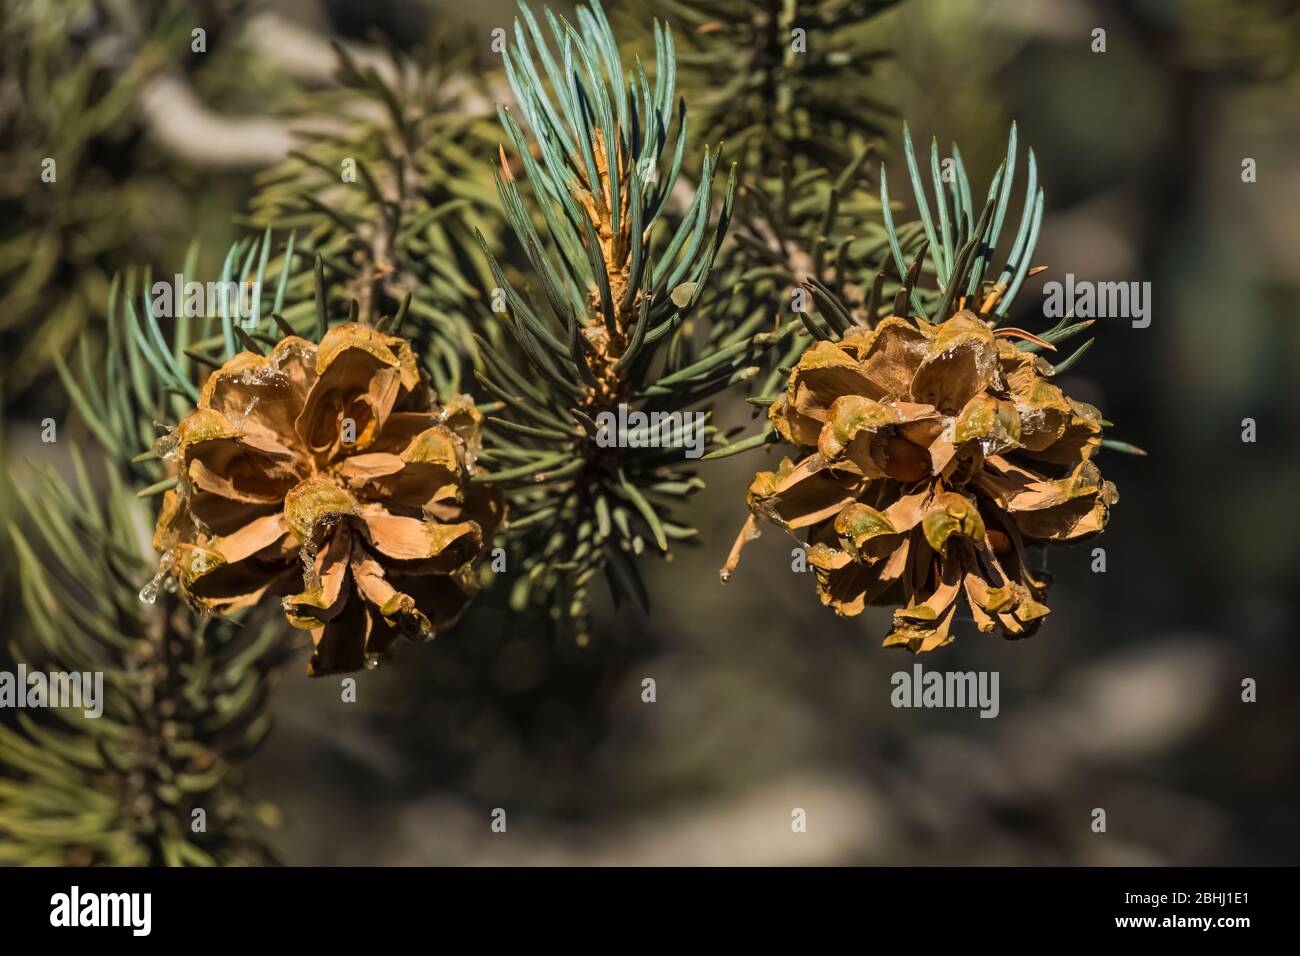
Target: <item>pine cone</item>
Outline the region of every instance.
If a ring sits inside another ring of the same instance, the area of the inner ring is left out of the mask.
[[[196,409],[162,440],[164,457],[175,462],[181,481],[165,498],[153,542],[188,602],[206,612],[227,613],[255,604],[266,594],[282,594],[289,623],[312,632],[315,649],[307,671],[314,676],[349,671],[377,663],[400,633],[427,638],[454,622],[477,590],[474,569],[503,514],[496,494],[471,483],[482,418],[468,397],[439,408],[406,340],[354,323],[328,330],[318,346],[297,336],[282,339],[267,357],[244,351],[208,376]]]
[[[807,535],[809,559],[822,601],[841,615],[858,615],[867,604],[898,606],[885,646],[900,645],[920,653],[947,644],[962,590],[979,630],[1013,638],[1031,635],[1050,611],[1044,603],[1048,581],[1035,576],[1026,563],[1025,545],[1079,540],[1102,531],[1117,496],[1113,483],[1103,481],[1091,458],[1101,444],[1102,419],[1096,408],[1069,398],[1048,380],[1052,366],[1001,336],[977,313],[964,309],[936,326],[923,319],[886,318],[874,329],[850,330],[841,341],[820,341],[807,350],[790,374],[787,392],[768,411],[780,435],[801,449],[802,459],[756,475],[747,495],[751,513]]]

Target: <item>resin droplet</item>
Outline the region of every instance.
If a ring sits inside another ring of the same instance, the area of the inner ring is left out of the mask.
[[[372,653],[365,656],[365,667],[370,670],[375,670],[381,665],[381,656],[376,653]]]
[[[155,605],[160,588],[166,587],[169,593],[174,593],[176,587],[174,579],[169,572],[173,553],[169,550],[162,554],[159,567],[155,574],[140,590],[138,595],[141,602],[147,605]]]
[[[155,605],[158,595],[163,578],[163,574],[160,569],[139,591],[139,598],[141,602],[147,605]]]
[[[153,445],[153,452],[161,459],[169,462],[175,460],[180,440],[180,434],[179,429],[171,429],[156,439]],[[156,426],[162,424],[155,422]]]

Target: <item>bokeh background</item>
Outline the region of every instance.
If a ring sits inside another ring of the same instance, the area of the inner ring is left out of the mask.
[[[999,671],[1001,714],[891,708],[890,675],[914,659],[880,647],[888,612],[841,620],[817,604],[810,578],[791,572],[791,539],[773,528],[749,548],[738,575],[723,588],[716,573],[745,515],[744,487],[776,454],[739,455],[709,468],[693,509],[703,543],[649,569],[652,614],[601,604],[590,644],[570,646],[508,618],[490,595],[452,632],[358,678],[358,703],[342,704],[335,680],[309,681],[294,662],[274,692],[275,731],[247,769],[252,792],[278,807],[277,856],[292,864],[1280,864],[1300,861],[1300,663],[1296,618],[1300,408],[1295,385],[1300,346],[1300,3],[1295,0],[906,0],[875,27],[894,57],[871,92],[899,111],[886,159],[897,165],[903,115],[918,138],[959,142],[975,182],[986,182],[1000,159],[1010,121],[1035,151],[1048,198],[1037,260],[1051,268],[1020,295],[1021,325],[1041,329],[1041,283],[1072,271],[1080,279],[1151,282],[1154,320],[1143,330],[1117,319],[1098,321],[1096,343],[1064,389],[1103,408],[1118,437],[1147,449],[1145,459],[1104,452],[1099,464],[1121,493],[1104,538],[1107,572],[1091,571],[1091,545],[1050,552],[1053,616],[1034,639],[1012,644],[965,627],[954,644],[918,660],[928,669]],[[40,420],[67,414],[47,357],[79,333],[67,310],[83,309],[93,325],[110,270],[132,262],[174,266],[195,234],[214,250],[235,237],[254,173],[281,158],[292,141],[279,79],[327,74],[326,38],[368,44],[377,30],[401,48],[464,22],[490,71],[489,30],[510,24],[511,5],[377,0],[276,0],[255,8],[217,0],[197,5],[251,55],[205,61],[160,94],[155,85],[107,108],[82,163],[89,188],[77,210],[53,209],[6,185],[5,256],[22,241],[62,243],[84,257],[77,269],[31,284],[0,270],[5,458],[61,461],[57,446],[39,442]],[[9,80],[0,89],[7,177],[25,148],[21,94]],[[195,149],[194,129],[169,129],[158,95],[220,125],[220,149]],[[22,632],[10,567],[4,569],[4,621]],[[92,206],[112,201],[133,212],[99,222]],[[739,398],[721,413],[732,424],[750,420]],[[1258,703],[1241,701],[1242,679],[1258,681]],[[489,829],[493,808],[507,810],[506,834]],[[807,811],[807,833],[791,832],[792,809]],[[1107,833],[1092,832],[1093,808],[1107,810]],[[1256,420],[1257,442],[1242,442],[1242,419]],[[642,679],[656,680],[657,702],[642,702]],[[1106,53],[1091,51],[1093,29],[1106,30]],[[1244,159],[1256,160],[1257,182],[1242,182]],[[610,3],[611,13],[636,16],[636,4]]]

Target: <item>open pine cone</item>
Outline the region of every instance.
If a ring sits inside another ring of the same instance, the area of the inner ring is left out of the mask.
[[[354,670],[379,661],[400,633],[427,638],[454,622],[477,590],[474,567],[503,515],[495,493],[469,482],[480,437],[481,415],[466,397],[439,408],[406,340],[354,323],[329,330],[318,345],[294,336],[281,340],[268,356],[242,352],[208,377],[197,406],[162,443],[163,456],[176,463],[180,484],[165,496],[153,543],[163,554],[163,573],[174,575],[185,599],[204,612],[227,613],[256,603],[267,593],[282,595],[290,624],[311,631],[315,648],[308,670],[313,676]]]
[[[1112,483],[1103,481],[1091,458],[1101,444],[1102,420],[1096,408],[1069,398],[1048,380],[1050,365],[1000,335],[977,313],[963,309],[936,326],[923,319],[886,318],[876,328],[851,330],[839,341],[818,341],[791,370],[786,394],[771,405],[769,414],[781,436],[800,448],[801,458],[755,476],[747,497],[752,514],[805,534],[821,600],[841,615],[857,615],[867,604],[896,606],[892,630],[883,643],[922,652],[947,644],[962,591],[979,630],[1014,638],[1033,634],[1049,611],[1044,602],[1048,582],[1033,573],[1026,562],[1025,545],[1079,540],[1101,531],[1118,496]],[[752,516],[741,539],[755,533]]]

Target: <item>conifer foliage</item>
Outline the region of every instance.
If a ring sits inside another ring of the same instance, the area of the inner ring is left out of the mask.
[[[689,507],[705,462],[778,443],[793,456],[734,492],[745,525],[723,569],[726,582],[763,520],[801,537],[823,602],[845,615],[878,603],[897,607],[887,644],[928,652],[953,639],[960,593],[981,630],[1026,637],[1044,622],[1047,582],[1025,550],[1100,534],[1118,496],[1092,460],[1101,450],[1138,451],[1102,435],[1111,424],[1050,381],[1079,361],[1092,340],[1051,364],[1042,356],[1090,325],[1067,319],[1039,335],[1010,324],[1010,308],[1030,275],[1045,204],[1032,151],[1017,188],[1017,128],[987,192],[974,192],[957,148],[920,157],[904,124],[901,140],[916,218],[881,163],[889,112],[877,87],[875,22],[895,0],[653,0],[641,29],[646,62],[621,47],[599,0],[580,5],[571,19],[521,0],[494,77],[462,83],[474,67],[437,44],[429,57],[388,52],[365,63],[339,47],[339,82],[322,101],[338,107],[334,126],[255,179],[247,232],[221,259],[214,311],[202,308],[197,237],[171,287],[136,268],[110,280],[102,354],[86,337],[54,363],[80,433],[98,447],[69,456],[71,476],[9,468],[5,489],[20,506],[7,529],[27,624],[10,651],[25,667],[103,675],[102,717],[44,709],[0,726],[0,862],[191,865],[271,862],[266,829],[276,814],[250,796],[241,768],[270,729],[269,699],[287,660],[321,677],[380,665],[404,636],[421,640],[473,624],[481,595],[550,620],[553,640],[589,644],[597,589],[650,612],[643,564],[699,537]],[[22,267],[23,307],[50,300],[54,272],[34,261]],[[722,430],[713,417],[725,396],[768,413],[751,427]],[[300,117],[321,118],[320,96],[295,100]],[[493,123],[482,90],[502,100]]]
[[[507,217],[527,260],[526,285],[509,280],[499,262],[493,265],[517,348],[505,352],[481,343],[483,386],[500,405],[488,423],[494,434],[483,456],[494,468],[483,480],[507,488],[512,512],[506,530],[517,554],[516,603],[538,598],[579,636],[586,632],[590,582],[603,571],[618,599],[649,605],[636,560],[645,550],[668,554],[671,542],[696,535],[674,507],[701,485],[684,450],[697,441],[698,458],[725,447],[715,427],[691,415],[691,408],[751,376],[775,336],[713,329],[691,321],[730,221],[736,181],[733,169],[720,189],[714,181],[720,156],[706,147],[696,189],[674,229],[665,221],[688,144],[688,106],[676,91],[672,29],[656,24],[654,77],[638,62],[630,70],[623,62],[603,10],[597,3],[578,9],[576,26],[545,10],[544,23],[524,4],[515,26],[515,44],[504,60],[523,125],[510,108],[500,108],[501,121],[521,171],[517,176],[503,148],[497,182]]]

